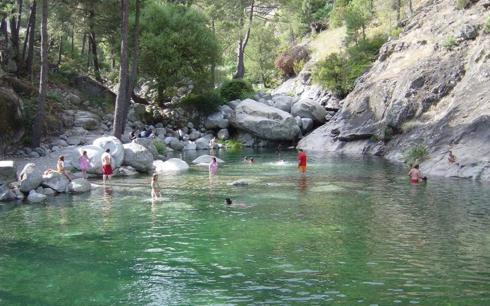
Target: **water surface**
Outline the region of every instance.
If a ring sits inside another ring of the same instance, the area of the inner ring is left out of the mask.
[[[490,188],[488,184],[462,180],[432,179],[425,185],[413,186],[407,183],[406,169],[379,159],[331,155],[311,156],[307,176],[297,174],[294,154],[255,153],[256,165],[243,164],[240,160],[248,153],[222,153],[226,163],[220,167],[218,176],[210,181],[205,168],[194,167],[186,174],[159,177],[164,197],[153,204],[150,198],[149,178],[114,179],[112,188],[96,188],[91,194],[76,196],[59,196],[42,205],[2,205],[0,211],[0,304],[17,305],[81,305],[252,304],[286,304],[405,305],[489,305],[490,300]],[[238,179],[249,179],[248,187],[234,187],[227,184]],[[229,208],[222,203],[228,196],[240,205]],[[276,163],[283,158],[287,163]]]

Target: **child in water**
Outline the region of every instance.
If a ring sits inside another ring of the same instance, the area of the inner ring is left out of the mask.
[[[218,167],[218,163],[216,157],[213,157],[211,163],[209,165],[209,175],[212,176],[216,175],[217,173]]]
[[[160,196],[160,192],[159,191],[160,187],[158,181],[158,174],[154,173],[152,177],[151,184],[151,196],[153,200],[155,200]]]
[[[411,169],[408,174],[408,175],[410,178],[410,183],[415,184],[420,183],[418,182],[426,181],[427,179],[427,178],[422,176],[421,172],[419,169],[419,165],[417,164],[415,164]]]

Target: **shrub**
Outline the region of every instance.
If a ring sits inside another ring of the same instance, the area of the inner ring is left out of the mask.
[[[218,107],[224,104],[223,98],[215,91],[211,91],[201,94],[191,94],[180,101],[180,106],[188,110],[193,110],[205,115],[213,113],[217,111]]]
[[[318,63],[314,70],[313,75],[315,81],[323,85],[332,91],[341,98],[345,97],[353,88],[356,80],[359,77],[368,69],[378,56],[379,50],[385,41],[385,36],[376,36],[371,39],[363,40],[356,45],[347,49],[346,53],[333,53],[324,60]]]
[[[445,49],[452,50],[456,45],[457,47],[457,43],[454,37],[450,36],[452,37],[449,37],[443,44],[443,46]]]
[[[429,155],[427,147],[423,144],[419,144],[411,148],[404,153],[404,157],[405,163],[414,165],[412,164],[420,163],[425,160],[429,157]]]
[[[465,9],[468,5],[470,2],[470,0],[456,0],[456,7],[459,9]]]
[[[489,16],[486,21],[485,25],[484,26],[484,33],[489,34],[490,32],[490,16]]]
[[[242,149],[242,144],[240,141],[233,139],[229,139],[231,140],[227,140],[223,143],[226,149],[232,151],[238,151]]]
[[[276,58],[275,62],[275,66],[283,75],[283,76],[288,78],[293,77],[301,71],[296,71],[299,67],[298,65],[295,71],[295,65],[301,62],[306,63],[310,58],[310,51],[304,46],[296,46],[282,53]]]
[[[402,124],[401,129],[403,133],[407,133],[414,129],[418,128],[424,125],[425,124],[419,121],[407,121]]]
[[[153,143],[159,155],[164,155],[166,151],[166,147],[164,143],[162,141],[158,141],[154,140]]]
[[[244,80],[238,79],[236,80],[232,80],[226,81],[222,84],[220,88],[220,92],[221,98],[226,101],[230,101],[238,99],[242,99],[254,94],[254,91],[250,83]]]

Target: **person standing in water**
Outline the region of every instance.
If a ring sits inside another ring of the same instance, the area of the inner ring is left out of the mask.
[[[90,160],[87,154],[87,151],[83,151],[82,154],[79,159],[79,166],[82,173],[83,178],[87,179],[87,172],[89,168],[90,162]]]
[[[158,174],[156,173],[154,173],[152,177],[151,184],[151,196],[152,200],[156,200],[160,195],[160,187],[158,181]]]
[[[299,152],[297,157],[298,161],[298,168],[300,172],[304,174],[306,172],[307,162],[307,156],[305,152],[301,149],[299,149]]]
[[[218,163],[216,157],[212,157],[212,160],[210,164],[209,165],[209,175],[211,176],[215,176],[217,173],[218,167]]]
[[[411,169],[408,174],[408,175],[410,179],[410,183],[415,184],[416,184],[422,181],[426,181],[427,178],[422,176],[421,172],[419,169],[419,165],[417,164],[415,164]]]
[[[101,158],[102,162],[102,167],[103,181],[105,185],[107,179],[109,179],[110,180],[113,173],[112,168],[111,161],[112,163],[112,157],[110,153],[110,149],[105,149],[107,150],[103,153]]]

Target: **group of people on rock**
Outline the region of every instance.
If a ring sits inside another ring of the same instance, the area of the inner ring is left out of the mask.
[[[130,132],[129,137],[131,141],[136,139],[137,138],[152,138],[157,136],[156,132],[152,129],[147,128],[143,128],[143,130],[139,131],[135,129],[134,129]]]

